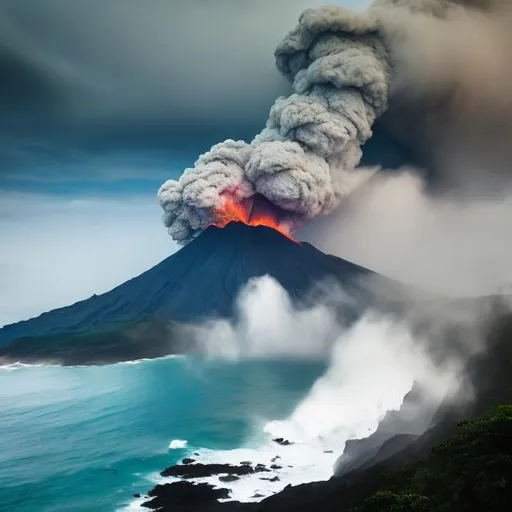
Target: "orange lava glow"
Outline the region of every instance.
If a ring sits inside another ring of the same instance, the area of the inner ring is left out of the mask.
[[[232,222],[240,222],[252,226],[263,226],[268,227],[277,231],[296,243],[298,243],[282,225],[280,225],[276,218],[272,215],[272,211],[270,207],[261,208],[261,206],[257,208],[255,206],[254,196],[241,202],[235,202],[225,195],[223,207],[215,210],[216,219],[215,226],[222,228]]]

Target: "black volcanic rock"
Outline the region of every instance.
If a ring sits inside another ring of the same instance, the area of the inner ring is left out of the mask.
[[[432,456],[432,447],[442,442],[445,448],[450,445],[445,441],[455,434],[459,427],[457,421],[478,417],[498,404],[512,404],[512,314],[497,307],[486,336],[486,351],[471,358],[465,369],[474,393],[473,400],[462,407],[456,407],[451,403],[443,404],[435,413],[431,428],[419,437],[411,434],[399,434],[385,438],[382,444],[372,444],[387,430],[381,427],[372,439],[360,441],[354,444],[356,460],[350,469],[346,466],[337,470],[344,476],[332,478],[325,482],[316,482],[286,489],[260,503],[255,510],[259,512],[306,512],[312,510],[351,512],[367,497],[381,489],[386,489],[392,476],[398,482],[404,481],[402,468],[408,464],[412,471],[420,464],[418,460],[429,460]],[[504,466],[501,471],[489,472],[489,488],[498,492],[505,484],[511,489],[510,471]],[[487,443],[490,438],[484,433],[478,441],[471,440],[467,433],[461,439],[469,438],[466,445],[457,449],[462,459],[479,443]],[[511,435],[510,420],[501,437],[509,442],[507,457],[510,462]],[[441,480],[438,489],[454,489],[456,481]],[[510,499],[503,507],[475,508],[471,510],[510,510]],[[468,467],[462,469],[480,468],[467,456]],[[447,468],[452,461],[450,454],[443,463]],[[482,464],[493,454],[484,452],[486,457],[479,459]],[[478,473],[480,473],[484,482],[486,473],[482,465]],[[389,415],[383,421],[384,428],[393,417]],[[505,448],[505,443],[496,443],[489,446]],[[361,452],[356,448],[366,448],[369,453]],[[461,470],[461,479],[469,474]],[[469,510],[469,508],[460,508],[456,510]],[[385,510],[383,507],[371,510]],[[452,510],[446,507],[441,510]]]
[[[178,477],[187,479],[207,477],[220,474],[225,475],[232,475],[241,476],[258,472],[269,471],[265,466],[259,464],[254,468],[249,465],[241,465],[237,466],[228,464],[199,464],[185,465],[175,465],[168,468],[161,472],[161,476],[168,477]]]
[[[277,476],[273,476],[275,477],[261,477],[260,480],[270,481],[271,482],[275,482],[280,481],[280,478]]]
[[[283,446],[288,446],[294,443],[289,442],[291,441],[281,438],[276,438],[272,441]]]
[[[392,410],[387,412],[385,416],[379,423],[377,430],[367,438],[350,440],[346,442],[343,453],[336,463],[335,468],[335,475],[340,476],[355,470],[360,470],[378,463],[403,450],[429,428],[436,409],[434,403],[429,407],[423,405],[420,416],[418,412],[418,402],[422,393],[416,383],[404,399],[399,411]]]
[[[308,244],[299,245],[271,228],[232,223],[222,229],[210,227],[195,240],[151,269],[104,294],[43,314],[36,318],[3,327],[0,331],[0,362],[24,361],[29,362],[43,361],[67,364],[90,364],[159,356],[186,351],[187,347],[180,344],[179,325],[215,316],[230,317],[239,291],[251,278],[267,275],[274,277],[296,301],[302,299],[316,282],[329,278],[348,286],[359,276],[368,272],[361,267],[338,258],[324,254]]]
[[[231,482],[236,481],[240,479],[240,477],[235,475],[224,475],[226,476],[221,476],[219,477],[219,481],[226,482]]]
[[[207,507],[216,503],[218,499],[224,499],[229,497],[229,489],[217,489],[207,483],[195,484],[187,482],[176,482],[168,484],[158,485],[149,492],[148,496],[152,499],[142,504],[142,506],[153,510],[173,510],[177,511],[186,510],[202,510]]]

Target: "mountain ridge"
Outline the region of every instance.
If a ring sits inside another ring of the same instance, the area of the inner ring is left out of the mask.
[[[238,292],[251,278],[268,275],[276,279],[294,300],[303,300],[318,281],[333,279],[347,288],[359,277],[372,272],[357,265],[323,253],[310,244],[294,242],[273,229],[262,226],[254,227],[239,223],[232,223],[223,228],[210,227],[192,242],[150,269],[101,295],[95,295],[72,305],[50,311],[31,319],[5,326],[0,331],[0,361],[27,360],[34,361],[44,354],[43,360],[63,360],[69,364],[89,363],[95,359],[91,354],[79,358],[66,352],[86,342],[98,349],[104,344],[110,344],[114,331],[119,340],[132,340],[134,332],[141,333],[140,322],[151,322],[158,325],[151,330],[172,339],[176,331],[177,324],[197,323],[210,317],[232,317]],[[116,358],[102,356],[102,361],[114,362],[119,357],[128,358],[133,355],[151,357],[151,347],[122,355],[122,346],[115,346]],[[165,355],[166,349],[158,342],[157,356]],[[173,344],[171,353],[181,353],[184,349]],[[48,351],[48,344],[59,348],[58,352]],[[152,335],[150,343],[156,343]]]

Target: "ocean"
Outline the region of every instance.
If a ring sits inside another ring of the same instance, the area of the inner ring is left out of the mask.
[[[99,512],[139,510],[144,499],[136,499],[132,495],[147,493],[155,484],[165,481],[158,472],[188,456],[203,462],[238,462],[245,460],[270,464],[271,459],[280,455],[281,472],[279,481],[271,482],[250,476],[222,487],[231,486],[233,499],[250,500],[276,492],[288,484],[329,478],[336,455],[315,447],[297,444],[286,448],[273,443],[267,427],[273,420],[286,420],[317,379],[325,370],[325,365],[318,362],[247,361],[235,364],[189,357],[171,357],[102,366],[76,367],[11,365],[0,369],[0,512]],[[214,476],[209,481],[219,484]]]

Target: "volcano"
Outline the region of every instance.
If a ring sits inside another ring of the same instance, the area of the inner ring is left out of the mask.
[[[215,317],[230,318],[234,313],[235,300],[242,287],[252,278],[268,275],[276,279],[295,301],[303,300],[320,280],[331,279],[345,287],[351,287],[356,279],[369,271],[345,260],[325,254],[306,243],[298,243],[276,230],[265,226],[250,226],[243,223],[233,222],[222,228],[212,226],[176,253],[149,270],[102,295],[94,296],[69,306],[45,313],[36,318],[6,326],[0,329],[0,361],[5,362],[57,362],[63,364],[98,364],[185,352],[188,348],[180,335],[180,327]]]

